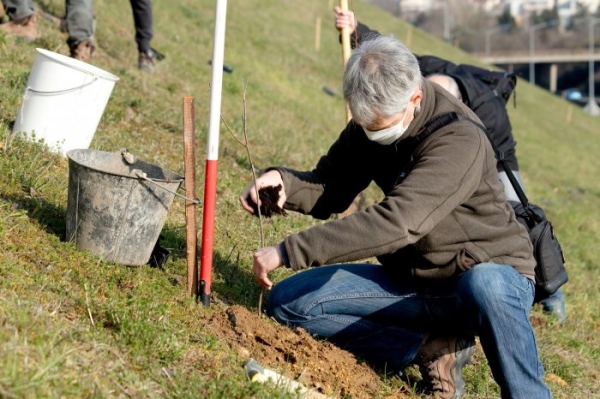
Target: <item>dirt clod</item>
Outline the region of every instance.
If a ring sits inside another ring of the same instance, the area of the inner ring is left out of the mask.
[[[277,186],[269,186],[259,189],[258,193],[259,199],[261,203],[260,210],[260,214],[265,217],[269,218],[276,214],[287,215],[286,211],[278,206],[279,193],[282,188],[282,184]],[[253,216],[259,216],[257,205],[253,202],[251,198],[248,198],[248,203],[253,209]]]

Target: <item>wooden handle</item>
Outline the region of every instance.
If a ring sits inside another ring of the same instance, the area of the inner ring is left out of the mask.
[[[350,56],[351,52],[350,35],[348,26],[341,29],[342,51],[343,65],[345,66]],[[346,121],[349,122],[352,117],[351,112],[347,103],[345,104],[346,116]],[[348,0],[340,0],[339,5],[342,10],[348,10]]]
[[[344,66],[347,62],[347,61],[350,56],[351,52],[350,35],[348,26],[341,29],[342,51],[343,61]],[[349,10],[348,9],[348,0],[340,0],[340,8],[345,11]]]
[[[183,97],[183,121],[184,143],[184,172],[186,197],[196,199],[195,146],[195,130],[194,101],[193,97]],[[187,268],[187,292],[188,296],[197,296],[198,267],[197,256],[197,235],[196,212],[196,203],[186,199],[185,204],[186,232]]]

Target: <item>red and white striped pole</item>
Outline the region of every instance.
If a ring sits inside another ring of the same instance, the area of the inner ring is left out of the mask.
[[[205,177],[205,186],[203,210],[202,244],[200,261],[201,267],[199,286],[199,294],[201,302],[206,306],[210,306],[213,253],[217,173],[221,102],[224,53],[227,0],[216,0],[213,46],[211,85],[209,126],[207,145],[207,153]]]

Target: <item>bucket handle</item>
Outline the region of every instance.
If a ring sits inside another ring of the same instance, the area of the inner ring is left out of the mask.
[[[149,182],[152,183],[166,191],[167,191],[177,196],[192,202],[192,203],[196,204],[200,203],[200,200],[190,198],[173,191],[166,187],[158,183],[158,182],[151,178],[147,177],[146,173],[145,173],[138,169],[134,169],[131,173],[141,179]]]
[[[98,76],[94,76],[92,80],[89,82],[79,86],[72,88],[62,90],[54,91],[42,91],[33,89],[29,86],[25,89],[28,91],[39,94],[51,95],[67,93],[70,92],[75,91],[90,85],[94,83],[94,82],[98,80]]]

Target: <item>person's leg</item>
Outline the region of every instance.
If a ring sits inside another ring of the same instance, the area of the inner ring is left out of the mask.
[[[156,62],[164,59],[164,55],[149,45],[153,37],[153,13],[151,0],[130,0],[133,14],[136,33],[135,38],[138,49],[138,68],[146,72],[153,72]]]
[[[6,15],[11,19],[6,23],[0,24],[0,30],[6,34],[13,35],[31,40],[35,40],[37,37],[37,32],[36,15],[34,12],[33,2],[30,0],[4,0],[3,3]]]
[[[533,398],[540,399],[551,398],[551,393],[543,381],[544,370],[539,357],[534,332],[528,317],[534,297],[534,283],[529,279],[521,275],[513,267],[491,264],[478,264],[459,278],[458,293],[470,313],[478,316],[468,323],[478,332],[482,346],[496,382],[500,385],[503,398]]]
[[[34,12],[34,6],[32,0],[3,0],[2,2],[4,6],[6,14],[12,20],[20,20],[31,16]]]
[[[148,52],[150,49],[150,43],[153,37],[153,22],[152,5],[151,0],[130,0],[132,9],[136,34],[135,35],[135,39],[139,52]]]
[[[416,290],[403,284],[379,266],[367,265],[342,265],[316,268],[299,273],[275,285],[269,298],[268,313],[281,323],[294,327],[300,327],[378,365],[384,364],[393,369],[400,369],[414,360],[421,346],[426,331],[441,335],[466,336],[470,333],[478,333],[493,373],[505,397],[533,397],[543,399],[550,397],[550,392],[543,382],[543,368],[538,356],[534,333],[528,318],[534,294],[533,282],[506,265],[480,264],[463,274],[460,278],[441,287]]]
[[[268,312],[280,322],[293,327],[301,327],[313,334],[326,338],[387,373],[396,373],[413,361],[419,366],[423,379],[420,384],[425,393],[448,399],[460,399],[466,387],[461,373],[464,365],[470,362],[475,346],[473,333],[462,334],[450,327],[464,325],[458,317],[459,310],[456,293],[450,290],[446,293],[427,288],[416,289],[403,283],[406,279],[397,277],[381,266],[367,265],[339,265],[308,270],[285,280],[275,286],[269,298]],[[438,330],[433,326],[442,325]]]
[[[66,0],[66,16],[68,35],[67,43],[71,51],[71,56],[80,59],[84,61],[88,61],[94,49],[92,41],[94,26],[94,18],[93,13],[92,0]]]
[[[560,287],[554,294],[550,295],[536,295],[535,302],[540,304],[545,312],[552,315],[556,317],[560,324],[563,324],[566,320],[566,307],[565,302],[564,295]]]
[[[427,313],[425,303],[416,297],[415,291],[394,282],[381,266],[366,265],[341,265],[320,267],[300,272],[276,284],[269,296],[267,312],[282,324],[292,327],[300,327],[315,335],[328,340],[379,367],[392,371],[400,370],[414,359],[426,334],[415,330],[414,325],[424,324]],[[405,329],[403,325],[412,327]]]

